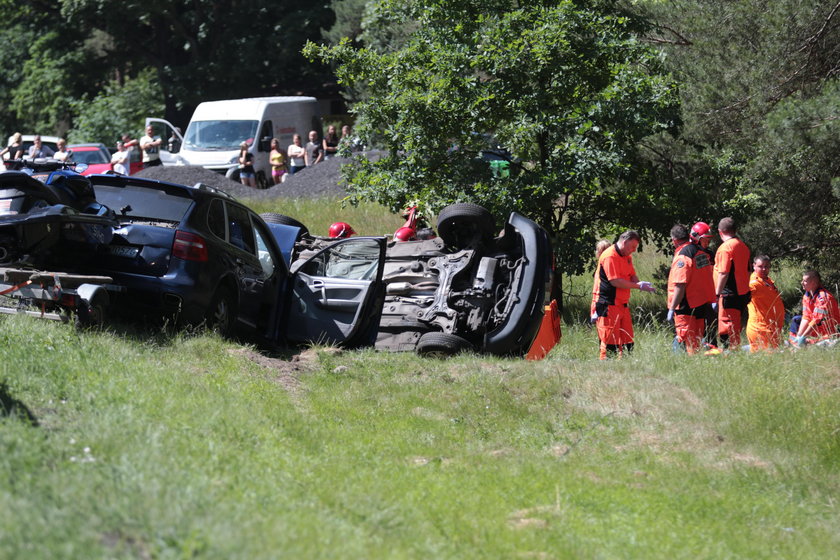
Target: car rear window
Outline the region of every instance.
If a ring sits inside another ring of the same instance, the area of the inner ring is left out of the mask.
[[[182,221],[193,202],[187,193],[180,193],[174,190],[166,190],[134,185],[118,186],[95,184],[96,201],[112,209],[119,215],[130,217],[155,219],[174,222]]]

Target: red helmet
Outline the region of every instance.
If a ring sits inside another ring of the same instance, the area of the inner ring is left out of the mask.
[[[690,234],[691,239],[698,242],[703,238],[709,238],[714,237],[710,227],[707,223],[703,222],[697,222],[692,226]]]
[[[329,231],[329,238],[347,238],[357,233],[353,229],[348,223],[344,222],[335,222],[330,226]]]
[[[398,229],[397,229],[394,235],[394,239],[398,241],[407,241],[416,239],[416,229],[404,226]]]

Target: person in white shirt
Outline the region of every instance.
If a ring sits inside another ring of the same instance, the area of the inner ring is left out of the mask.
[[[130,159],[129,152],[122,141],[118,141],[116,144],[117,151],[112,155],[111,162],[113,171],[123,175],[130,175]]]

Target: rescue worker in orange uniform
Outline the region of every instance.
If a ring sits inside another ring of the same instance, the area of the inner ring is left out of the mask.
[[[802,304],[802,317],[799,329],[794,341],[797,346],[802,346],[807,343],[815,343],[840,338],[840,309],[834,296],[823,287],[819,273],[814,270],[804,272],[801,284],[805,291]]]
[[[750,345],[750,351],[754,353],[762,350],[779,348],[785,319],[785,309],[780,293],[769,275],[771,263],[769,256],[761,255],[754,258],[753,263],[753,273],[750,278],[750,286],[751,299],[748,305],[749,315],[746,332]]]
[[[671,239],[676,249],[668,279],[668,310],[667,319],[674,322],[676,334],[676,344],[685,349],[688,354],[695,354],[699,350],[705,331],[706,320],[712,313],[711,305],[714,301],[713,258],[707,249],[712,236],[709,226],[703,222],[698,222],[693,226],[690,235],[685,226],[678,224],[671,229]]]
[[[742,315],[746,311],[750,296],[749,282],[750,274],[750,251],[746,244],[736,236],[737,232],[735,221],[729,216],[720,220],[718,230],[722,243],[715,254],[715,293],[718,300],[718,336],[722,347],[740,348],[741,334],[742,327]]]
[[[617,242],[606,249],[599,258],[593,295],[597,317],[597,328],[600,341],[600,359],[606,359],[608,355],[623,355],[624,351],[633,351],[634,334],[628,305],[631,289],[637,289],[654,293],[655,289],[650,282],[639,281],[634,268],[631,254],[636,251],[640,242],[640,236],[637,231],[629,230],[621,234]]]

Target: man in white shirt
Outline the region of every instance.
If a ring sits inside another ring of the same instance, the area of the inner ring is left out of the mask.
[[[144,169],[150,167],[162,165],[160,158],[159,151],[163,140],[158,136],[154,136],[153,127],[150,125],[146,127],[146,134],[140,140],[140,147],[143,153],[142,161]]]

